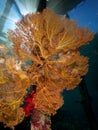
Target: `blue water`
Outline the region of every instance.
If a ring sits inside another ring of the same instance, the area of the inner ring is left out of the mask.
[[[84,0],[86,1],[82,2],[75,8],[70,11],[69,10],[69,14],[71,18],[72,19],[73,19],[77,20],[79,25],[84,27],[85,26],[86,26],[90,29],[95,33],[98,32],[98,0]]]

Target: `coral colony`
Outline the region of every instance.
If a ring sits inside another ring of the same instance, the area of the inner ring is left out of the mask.
[[[0,43],[0,122],[2,122],[8,127],[12,128],[21,122],[26,117],[32,115],[31,126],[31,130],[51,130],[51,122],[50,117],[55,114],[58,109],[63,105],[63,98],[61,93],[64,89],[68,90],[73,89],[79,84],[82,79],[81,77],[87,73],[88,69],[88,58],[80,55],[79,48],[80,47],[88,42],[93,39],[93,33],[86,28],[82,29],[81,27],[78,27],[76,21],[71,20],[64,17],[56,14],[52,11],[48,9],[44,9],[43,12],[39,13],[32,14],[28,14],[22,18],[22,20],[17,23],[17,27],[14,31],[10,30],[8,33],[8,38],[13,44],[13,49],[11,49],[6,45]],[[32,84],[33,89],[26,94]]]

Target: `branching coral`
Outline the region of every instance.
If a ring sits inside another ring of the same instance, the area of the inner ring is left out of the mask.
[[[54,113],[55,113],[57,109],[61,106],[63,102],[61,97],[60,94],[65,88],[68,89],[73,89],[81,80],[81,76],[82,76],[87,73],[88,67],[87,63],[88,59],[85,57],[81,56],[78,50],[79,47],[83,45],[89,41],[93,38],[93,33],[87,29],[81,29],[83,28],[77,26],[76,21],[73,21],[58,15],[48,9],[46,9],[41,13],[37,13],[33,15],[28,15],[23,18],[18,24],[17,22],[18,28],[14,31],[10,31],[9,35],[9,39],[14,43],[14,53],[19,56],[19,58],[23,61],[27,60],[25,59],[29,59],[32,61],[32,65],[29,67],[25,67],[25,71],[27,71],[27,72],[32,84],[37,86],[37,91],[35,99],[35,107],[49,114]]]
[[[30,85],[29,79],[26,75],[21,69],[21,66],[19,69],[19,65],[16,62],[15,58],[14,58],[10,56],[4,56],[3,59],[5,59],[1,61],[4,61],[0,63],[0,122],[2,122],[8,126],[12,128],[23,120],[24,116],[25,116],[23,110],[20,106],[23,100],[24,95],[25,97],[26,90]]]
[[[5,77],[9,77],[8,75],[4,75],[4,73],[5,72],[1,72],[4,76],[3,75],[0,79],[2,83],[2,79],[4,79],[4,87],[0,87],[3,88],[7,85],[8,87],[9,85],[10,81],[13,87],[14,88],[9,88],[11,91],[12,95],[15,94],[14,93],[13,89],[16,91],[20,90],[19,91],[19,99],[19,105],[15,105],[19,107],[21,101],[22,103],[22,98],[25,93],[27,84],[26,87],[23,82],[26,79],[31,81],[29,83],[36,86],[36,93],[32,100],[34,104],[35,109],[43,113],[45,113],[49,115],[54,114],[55,114],[58,109],[62,106],[63,102],[62,95],[61,97],[61,92],[65,89],[69,90],[74,88],[79,84],[81,80],[81,76],[85,75],[87,73],[88,69],[88,58],[80,55],[80,53],[78,49],[79,47],[85,44],[93,38],[93,33],[86,28],[82,29],[82,28],[77,26],[76,21],[73,21],[58,15],[46,8],[43,12],[34,14],[29,14],[25,16],[22,20],[17,23],[17,28],[13,31],[9,31],[8,36],[10,41],[11,40],[12,41],[14,45],[13,54],[15,57],[15,59],[5,58],[5,63],[8,73],[9,74],[10,74],[10,79],[8,78],[3,78]],[[27,65],[25,60],[30,60],[31,64]],[[10,100],[18,100],[13,96],[12,96]],[[14,101],[14,105],[18,103]],[[18,85],[19,89],[15,87]],[[0,93],[2,92],[0,89]]]

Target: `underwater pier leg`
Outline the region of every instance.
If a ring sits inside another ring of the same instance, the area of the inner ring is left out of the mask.
[[[97,126],[96,120],[93,110],[91,102],[92,104],[91,99],[91,98],[88,92],[88,90],[85,82],[85,78],[83,76],[83,79],[79,85],[79,89],[81,97],[81,103],[83,107],[88,120],[89,125],[90,129],[91,130],[97,130],[98,128],[96,128]]]
[[[40,0],[39,5],[37,9],[38,12],[42,12],[44,8],[45,10],[46,6],[46,0]]]

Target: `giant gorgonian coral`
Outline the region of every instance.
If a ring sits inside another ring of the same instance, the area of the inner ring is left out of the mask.
[[[20,107],[23,101],[23,98],[26,93],[26,89],[29,88],[30,84],[29,78],[28,77],[25,72],[22,71],[19,65],[15,59],[15,58],[8,56],[4,56],[6,57],[0,58],[0,61],[3,61],[0,64],[0,122],[2,122],[7,125],[7,126],[12,128],[24,119],[25,114],[24,113],[22,107]]]
[[[11,94],[9,101],[7,98],[7,93],[0,97],[1,107],[7,105],[5,115],[9,121],[9,116],[8,114],[9,110],[10,99],[12,103],[12,105],[14,101],[15,110],[13,113],[10,113],[10,118],[16,120],[19,115],[14,116],[16,109],[18,114],[22,110],[19,110],[23,108],[19,105],[22,104],[25,93],[30,84],[36,87],[36,92],[30,101],[34,103],[34,110],[40,111],[40,112],[49,116],[56,113],[57,110],[61,107],[63,103],[63,99],[61,93],[65,89],[69,90],[75,88],[79,84],[82,79],[81,77],[87,73],[88,69],[88,58],[81,55],[78,48],[90,41],[93,37],[93,33],[86,28],[82,29],[81,27],[78,27],[76,21],[71,20],[64,17],[56,14],[48,9],[42,10],[44,12],[32,14],[28,14],[22,18],[22,20],[17,23],[17,27],[14,31],[10,30],[8,33],[8,37],[11,42],[13,42],[14,49],[10,51],[13,55],[13,57],[4,55],[4,59],[3,64],[5,64],[5,69],[2,71],[0,71],[1,75],[0,80],[0,96],[4,89],[6,92],[6,85],[9,90]],[[10,125],[3,119],[2,114],[4,111],[0,109],[0,121],[6,123],[9,127]],[[19,99],[16,99],[13,95],[15,89],[16,93],[18,90],[18,95]],[[10,109],[14,109],[10,104]],[[13,125],[13,126],[20,122],[20,121]],[[47,130],[51,129],[47,127]],[[28,64],[28,60],[30,63]],[[5,71],[7,72],[5,75]]]

